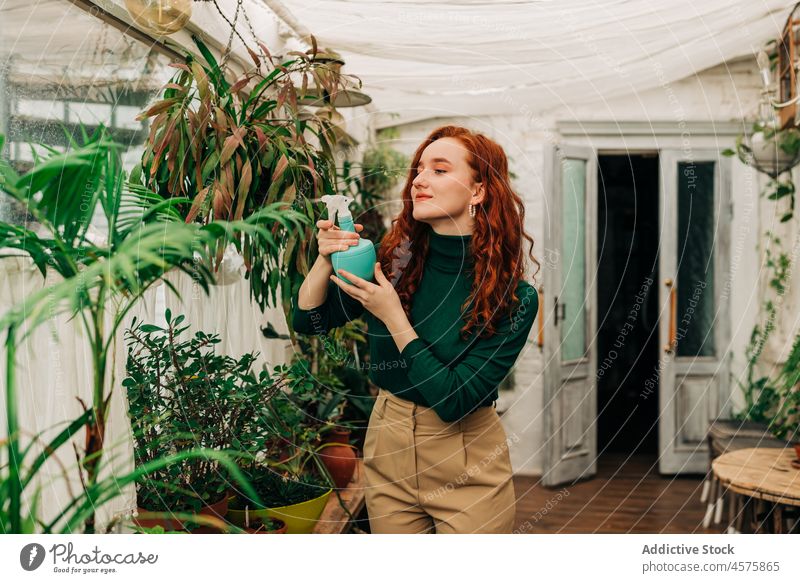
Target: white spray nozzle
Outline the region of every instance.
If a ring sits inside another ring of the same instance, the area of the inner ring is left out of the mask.
[[[352,216],[349,209],[349,204],[354,200],[353,197],[345,195],[338,194],[336,195],[325,195],[320,198],[327,205],[329,219],[333,222],[340,221],[343,219],[347,219],[352,220]]]

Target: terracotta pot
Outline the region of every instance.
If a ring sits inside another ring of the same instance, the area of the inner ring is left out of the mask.
[[[278,529],[268,530],[263,527],[262,518],[253,518],[251,521],[251,526],[248,528],[244,528],[245,532],[249,534],[284,534],[287,532],[288,526],[284,521],[278,518],[270,518],[270,520],[279,523]]]
[[[337,488],[346,488],[353,476],[357,463],[358,457],[353,446],[348,443],[348,438],[350,434],[350,430],[333,430],[326,440],[324,445],[320,448],[319,457],[330,473]]]
[[[180,531],[185,530],[183,522],[176,518],[168,516],[163,517],[141,518],[137,516],[132,520],[136,525],[143,528],[151,528],[160,526],[166,531]],[[147,509],[141,507],[137,507],[137,511],[140,515],[144,513],[153,512],[167,512],[165,511],[155,511]]]
[[[228,509],[229,493],[226,492],[221,500],[212,504],[204,506],[198,513],[200,515],[212,517],[224,521],[224,517],[227,515]],[[221,532],[220,528],[208,525],[201,525],[190,531],[199,534],[217,533]]]
[[[326,443],[337,443],[348,444],[351,433],[351,430],[346,428],[337,428],[330,431],[324,441]]]
[[[144,518],[134,518],[134,523],[143,528],[152,528],[158,526],[162,526],[165,531],[173,531],[186,530],[186,527],[182,520],[175,517],[168,516],[164,517]],[[203,506],[197,514],[222,519],[227,515],[229,494],[227,492],[222,499],[212,504]],[[208,526],[201,526],[191,531],[197,533],[210,533],[219,532],[219,529]],[[137,507],[139,513],[155,512],[153,510]]]

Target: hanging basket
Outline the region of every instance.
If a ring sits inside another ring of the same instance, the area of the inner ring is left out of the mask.
[[[781,131],[759,130],[739,141],[738,148],[739,157],[745,163],[755,168],[759,171],[775,179],[781,174],[790,170],[800,162],[800,140],[796,128],[790,128]]]

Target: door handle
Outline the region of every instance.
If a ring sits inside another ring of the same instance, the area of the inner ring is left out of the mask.
[[[559,303],[557,295],[554,302],[554,324],[557,326],[559,322],[559,308],[561,312],[560,319],[563,320],[565,319],[566,305],[565,303]]]
[[[676,318],[677,316],[677,304],[676,287],[672,278],[667,278],[664,283],[669,289],[669,312],[668,343],[663,347],[666,354],[674,354],[677,342]]]
[[[544,304],[544,291],[541,287],[538,291],[539,295],[538,310],[537,309],[538,325],[537,344],[540,349],[543,348],[544,342]]]

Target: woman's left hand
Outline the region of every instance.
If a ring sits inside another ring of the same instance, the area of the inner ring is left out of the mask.
[[[405,315],[400,299],[395,289],[382,272],[380,262],[376,262],[374,270],[376,285],[347,271],[341,269],[337,272],[346,278],[354,284],[349,284],[334,274],[330,276],[336,284],[352,297],[360,301],[364,307],[376,317],[388,325],[389,321]]]

